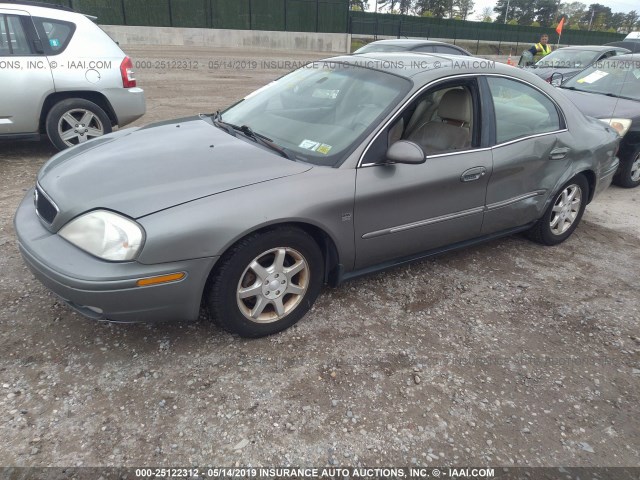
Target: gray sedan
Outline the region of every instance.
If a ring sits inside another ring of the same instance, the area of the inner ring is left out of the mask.
[[[334,58],[308,65],[256,91],[223,112],[168,121],[107,135],[55,155],[39,172],[37,182],[18,208],[14,222],[23,259],[39,280],[75,309],[92,318],[119,322],[196,319],[203,307],[220,326],[248,338],[271,334],[293,325],[311,308],[323,284],[335,285],[359,275],[520,231],[539,243],[554,245],[566,240],[578,225],[587,204],[609,185],[617,168],[618,135],[610,126],[582,115],[570,101],[544,81],[514,68],[477,59],[416,54],[377,53]]]

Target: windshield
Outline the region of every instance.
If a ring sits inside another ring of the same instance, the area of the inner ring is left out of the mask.
[[[354,54],[368,53],[375,52],[396,52],[405,51],[409,50],[409,47],[397,44],[383,44],[374,42],[364,46],[354,52]]]
[[[574,77],[565,82],[562,87],[588,92],[609,95],[637,100],[640,100],[640,59],[633,60],[606,60],[600,61],[587,68]]]
[[[554,51],[540,60],[534,65],[539,68],[549,67],[558,68],[583,68],[590,64],[596,60],[599,52],[591,50],[579,50],[562,49]]]
[[[411,82],[407,79],[383,72],[360,67],[350,64],[341,64],[334,62],[317,62],[295,71],[254,92],[222,113],[222,122],[239,126],[246,125],[256,133],[265,137],[287,150],[296,159],[319,165],[333,166],[342,162],[374,127],[399,101],[411,87]]]

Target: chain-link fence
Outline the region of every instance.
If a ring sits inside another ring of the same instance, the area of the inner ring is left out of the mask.
[[[401,37],[418,37],[447,40],[456,44],[460,43],[473,53],[479,53],[481,46],[492,45],[492,50],[484,53],[506,54],[519,52],[523,48],[539,41],[541,34],[546,33],[550,36],[549,43],[555,44],[559,38],[554,28],[535,27],[503,24],[422,17],[354,11],[350,16],[349,32],[354,35]],[[597,45],[622,40],[625,34],[564,29],[561,39],[561,45]]]
[[[347,31],[349,20],[349,0],[48,0],[49,2],[68,6],[79,12],[98,17],[98,23],[112,25],[160,26],[253,30],[311,32],[342,33]]]

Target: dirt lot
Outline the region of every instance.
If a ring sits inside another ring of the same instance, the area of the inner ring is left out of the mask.
[[[0,143],[0,439],[1,465],[36,466],[335,465],[408,465],[636,466],[640,464],[640,286],[640,188],[633,191],[612,187],[588,207],[582,224],[568,242],[554,248],[542,247],[516,236],[353,281],[335,289],[325,289],[311,313],[294,328],[270,338],[248,342],[220,331],[208,323],[115,326],[86,320],[58,302],[24,267],[16,247],[12,223],[14,210],[53,149],[46,143]],[[138,79],[148,95],[148,113],[141,123],[219,109],[282,73],[281,69],[211,69],[190,70],[137,68]],[[137,48],[127,50],[137,60],[199,59],[204,66],[210,60],[262,59],[298,61],[320,57],[300,54],[166,49],[160,53]]]

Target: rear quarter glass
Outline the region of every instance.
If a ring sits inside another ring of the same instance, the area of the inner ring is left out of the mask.
[[[47,56],[54,56],[64,52],[71,41],[76,31],[76,24],[72,22],[55,19],[40,17],[32,17],[38,34],[42,42],[43,50]]]

